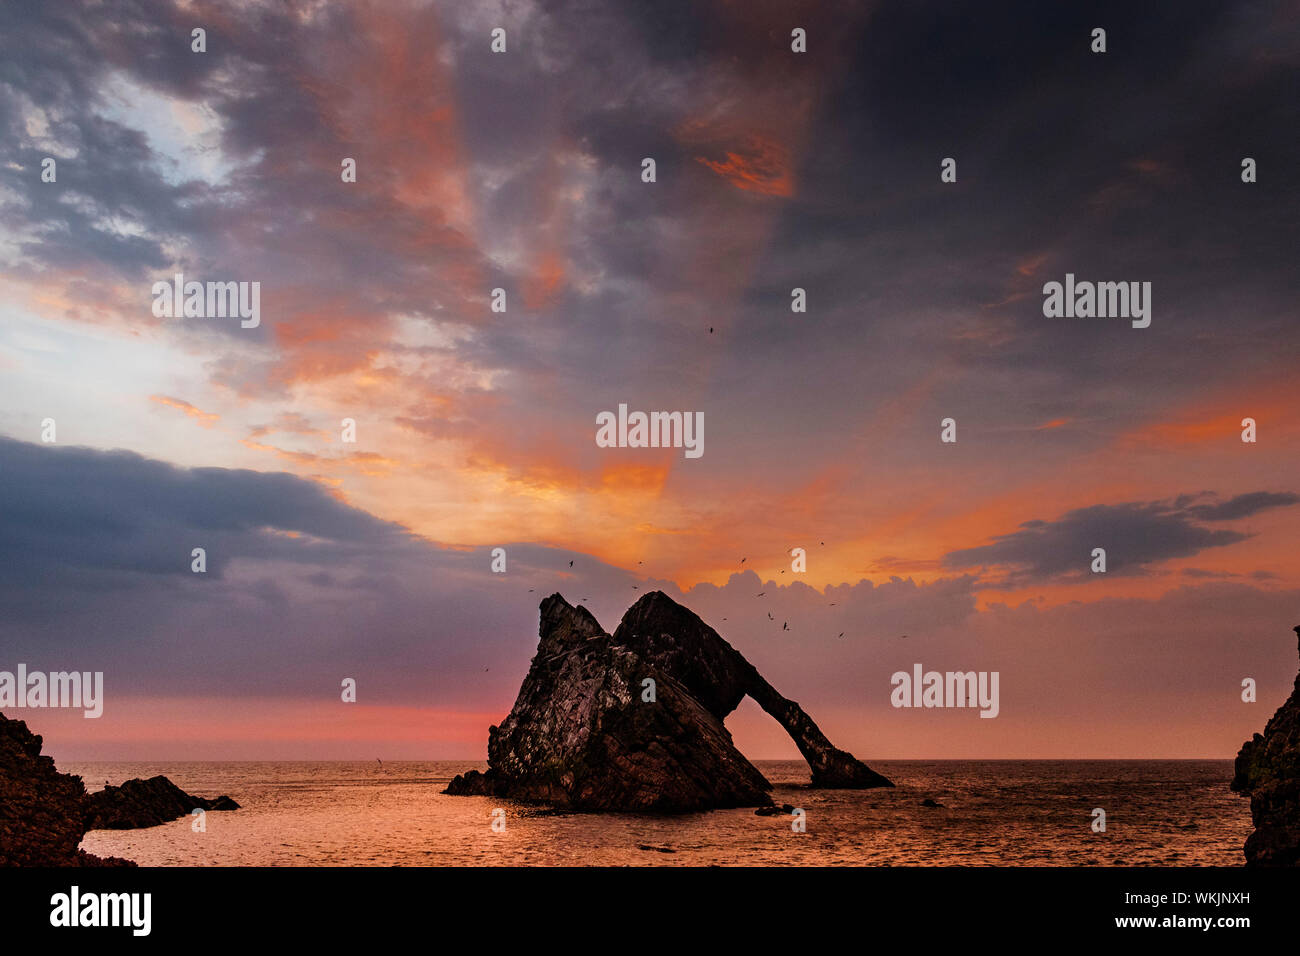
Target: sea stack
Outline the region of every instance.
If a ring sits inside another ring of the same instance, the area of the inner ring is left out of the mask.
[[[613,636],[605,632],[585,607],[573,607],[557,592],[540,603],[540,643],[511,712],[500,727],[489,728],[488,771],[455,777],[445,792],[458,795],[484,794],[578,810],[685,812],[717,808],[769,806],[771,783],[736,749],[723,721],[748,694],[786,729],[810,765],[815,787],[862,788],[893,785],[847,752],[834,748],[800,706],[779,694],[740,653],[689,610],[657,591],[648,593],[629,609]]]
[[[1256,829],[1244,844],[1247,866],[1294,866],[1300,863],[1300,673],[1292,693],[1268,722],[1263,735],[1257,734],[1243,745],[1236,759],[1232,789],[1250,794],[1252,821]],[[1300,645],[1300,625],[1295,629]]]

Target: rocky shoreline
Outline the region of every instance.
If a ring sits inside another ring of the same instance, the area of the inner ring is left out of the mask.
[[[52,756],[42,755],[43,737],[31,733],[24,721],[9,719],[0,713],[0,866],[135,866],[134,862],[116,857],[101,858],[78,849],[86,830],[102,828],[124,829],[156,825],[188,815],[193,810],[238,810],[238,803],[226,796],[210,799],[189,795],[162,776],[130,780],[118,787],[110,786],[95,794],[87,794],[82,777],[57,771]]]
[[[488,795],[570,811],[690,812],[715,808],[757,807],[759,815],[787,815],[793,807],[773,804],[767,779],[736,749],[722,720],[750,695],[787,730],[809,763],[814,787],[863,788],[894,785],[847,752],[834,748],[799,705],[781,696],[744,657],[692,612],[657,591],[636,602],[611,636],[588,611],[555,593],[540,604],[539,645],[512,711],[499,727],[489,727],[489,770],[456,776],[444,792],[453,795]],[[80,776],[58,772],[52,757],[40,753],[44,742],[23,723],[0,714],[0,866],[134,866],[130,860],[97,857],[78,849],[86,830],[150,827],[189,815],[193,810],[228,811],[240,808],[229,796],[207,798],[190,795],[163,776],[131,780],[89,795]],[[1254,831],[1243,846],[1248,867],[1300,865],[1300,674],[1289,698],[1237,755],[1231,788],[1249,794]]]
[[[1250,794],[1252,821],[1256,829],[1247,840],[1244,849],[1248,866],[1300,866],[1300,674],[1298,674],[1292,693],[1268,722],[1263,735],[1257,733],[1243,745],[1236,759],[1232,790]],[[1300,645],[1300,625],[1295,629]]]

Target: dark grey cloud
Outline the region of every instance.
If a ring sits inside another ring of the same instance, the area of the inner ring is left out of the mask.
[[[1205,527],[1202,523],[1247,518],[1270,508],[1287,506],[1300,502],[1300,495],[1290,493],[1252,492],[1218,502],[1212,494],[1181,496],[1171,501],[1099,505],[1073,510],[1052,521],[1036,519],[1022,523],[1017,531],[995,537],[991,544],[951,551],[942,558],[943,567],[958,569],[982,567],[1006,570],[1010,582],[1021,583],[1064,577],[1086,577],[1089,573],[1094,548],[1105,549],[1107,573],[1144,574],[1148,566],[1168,559],[1188,557],[1212,548],[1227,546],[1250,538],[1249,532]],[[1185,573],[1194,576],[1207,574],[1189,569]]]
[[[509,574],[491,574],[489,549],[443,549],[338,500],[322,485],[290,475],[215,468],[182,469],[128,452],[31,444],[0,438],[0,567],[0,658],[104,671],[115,693],[225,693],[296,697],[334,694],[343,674],[365,680],[371,702],[479,705],[495,689],[507,704],[535,644],[538,600],[553,590],[578,591],[566,561],[577,559],[586,591],[578,596],[632,593],[627,574],[589,558],[534,545],[502,542],[508,553]],[[207,549],[207,573],[190,570],[193,547]]]
[[[1226,501],[1191,505],[1185,509],[1199,521],[1227,521],[1250,516],[1267,509],[1288,506],[1300,502],[1300,495],[1292,493],[1278,493],[1262,491],[1238,495]]]
[[[968,421],[1088,419],[1097,427],[1071,433],[1071,448],[1088,447],[1127,422],[1178,403],[1210,385],[1236,382],[1276,360],[1256,347],[1269,340],[1294,360],[1298,341],[1287,329],[1297,280],[1282,251],[1294,244],[1300,193],[1289,180],[1254,192],[1239,181],[1240,159],[1258,153],[1297,161],[1296,140],[1283,134],[1297,105],[1293,75],[1300,56],[1296,19],[1279,4],[1198,3],[1174,24],[1160,7],[1112,4],[934,4],[881,5],[857,39],[857,56],[833,102],[826,105],[800,176],[804,188],[763,263],[751,300],[769,342],[788,326],[781,315],[757,309],[800,276],[817,275],[818,328],[872,348],[873,385],[849,385],[844,408],[856,408],[887,382],[895,391],[941,361],[949,372],[933,399],[917,411],[927,422],[943,408],[961,407]],[[1059,322],[1043,318],[1041,284],[1068,271],[1077,275],[1151,280],[1155,305],[1154,326],[1142,331],[1094,321]],[[852,381],[863,347],[818,356],[823,372],[839,383]],[[802,334],[781,342],[781,362],[798,365],[816,347]],[[1098,24],[1108,29],[1109,53],[1090,54],[1088,34]],[[958,184],[938,183],[939,159],[958,159]],[[1008,444],[1014,436],[988,434],[988,440]],[[1205,369],[1193,381],[1186,368]]]
[[[411,537],[399,526],[383,522],[330,496],[321,485],[290,475],[215,468],[182,469],[129,452],[37,445],[0,437],[0,471],[5,477],[5,494],[0,500],[0,543],[16,578],[42,581],[57,568],[190,576],[191,550],[202,546],[207,551],[207,574],[219,579],[232,559],[254,557],[317,563],[402,546]],[[54,567],[44,561],[57,557]]]

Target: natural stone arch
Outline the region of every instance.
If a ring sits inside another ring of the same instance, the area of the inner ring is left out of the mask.
[[[864,788],[893,785],[891,781],[867,767],[848,752],[835,748],[799,704],[782,696],[744,656],[693,613],[658,590],[645,595],[628,610],[612,637],[613,644],[625,646],[681,682],[721,722],[748,696],[779,723],[794,742],[811,769],[813,786],[828,788]]]

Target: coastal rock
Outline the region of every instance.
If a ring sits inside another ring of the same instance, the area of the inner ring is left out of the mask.
[[[41,754],[43,739],[29,731],[24,721],[10,720],[0,713],[0,866],[135,866],[132,862],[116,858],[99,858],[78,849],[85,830],[85,788],[81,777],[57,772],[52,757]]]
[[[1294,866],[1300,864],[1300,673],[1292,693],[1268,722],[1263,735],[1257,734],[1243,745],[1235,761],[1232,790],[1250,794],[1252,819],[1255,829],[1243,847],[1248,866]],[[1300,625],[1294,629],[1300,639]]]
[[[540,644],[512,711],[500,727],[489,728],[489,771],[455,778],[445,792],[453,794],[488,794],[572,809],[615,809],[671,812],[725,806],[752,806],[770,803],[767,780],[735,749],[728,732],[676,679],[611,640],[585,608],[573,608],[557,594],[541,602]],[[642,702],[642,680],[655,680],[656,701]]]
[[[146,780],[135,779],[88,796],[81,777],[57,771],[52,757],[41,754],[43,738],[30,732],[23,720],[10,720],[0,713],[0,866],[135,866],[132,861],[116,858],[101,858],[77,849],[87,829],[123,829],[151,826],[187,815],[194,809],[217,810],[238,810],[238,804],[226,795],[213,799],[190,796],[162,775]]]
[[[108,786],[86,798],[86,829],[129,829],[153,826],[189,815],[195,808],[210,811],[238,810],[239,805],[226,795],[211,799],[194,796],[187,793],[164,776],[159,775],[148,779],[131,779],[118,786]]]
[[[811,768],[813,788],[861,789],[894,785],[846,752],[835,748],[800,706],[779,694],[749,661],[692,612],[657,590],[644,596],[629,609],[613,636],[613,642],[630,648],[655,665],[677,678],[721,722],[748,695],[786,730]]]
[[[557,593],[540,603],[540,643],[511,713],[499,727],[489,728],[488,770],[455,777],[444,792],[457,795],[488,795],[545,803],[568,809],[681,812],[714,808],[770,805],[770,783],[736,749],[722,721],[748,693],[786,728],[812,767],[814,786],[857,787],[893,785],[845,752],[835,749],[797,704],[779,695],[742,656],[694,614],[659,592],[650,592],[630,609],[611,637],[584,607],[573,608]],[[655,701],[642,700],[646,680],[654,681]]]

